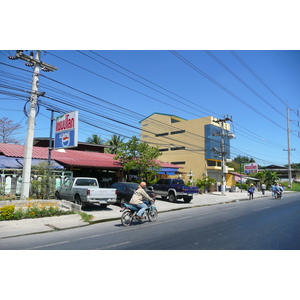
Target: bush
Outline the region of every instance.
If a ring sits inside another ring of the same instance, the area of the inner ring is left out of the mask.
[[[15,206],[14,205],[10,205],[8,206],[7,206],[0,208],[0,220],[10,220],[12,218],[15,208]]]
[[[203,176],[202,181],[201,179],[197,179],[196,182],[196,186],[197,186],[199,190],[204,190],[210,192],[213,186],[214,187],[216,184],[216,180],[208,176]]]
[[[244,183],[240,184],[241,183],[236,183],[236,186],[243,190],[248,190],[248,184]]]
[[[26,207],[16,209],[15,211],[15,206],[13,205],[6,206],[2,208],[0,208],[0,221],[5,220],[16,220],[32,218],[38,218],[56,216],[72,214],[74,213],[70,211],[64,211],[59,209],[58,206],[55,206],[51,203],[43,203],[33,202],[29,203],[25,206]]]

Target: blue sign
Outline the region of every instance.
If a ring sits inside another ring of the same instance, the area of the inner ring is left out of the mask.
[[[76,147],[77,145],[77,143],[75,139],[75,130],[70,130],[68,131],[60,132],[55,134],[55,137],[54,148],[67,148]]]

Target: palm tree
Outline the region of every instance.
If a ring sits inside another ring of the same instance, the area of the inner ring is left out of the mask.
[[[86,141],[88,143],[92,144],[96,144],[100,145],[104,143],[104,140],[101,140],[101,136],[100,135],[98,136],[97,134],[93,134],[92,137],[87,138]]]
[[[111,148],[106,148],[105,151],[107,153],[116,154],[118,150],[123,143],[124,138],[119,137],[121,136],[116,135],[112,135],[111,139],[109,140],[107,140],[107,145],[111,146]]]

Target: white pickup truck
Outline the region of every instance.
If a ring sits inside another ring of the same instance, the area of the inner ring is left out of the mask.
[[[97,203],[104,207],[110,204],[114,204],[116,201],[116,189],[110,188],[99,188],[98,182],[96,178],[82,177],[77,177],[73,178],[71,177],[67,177],[61,186],[57,188],[55,193],[56,199],[62,199],[71,201],[82,206],[82,208],[88,203]]]

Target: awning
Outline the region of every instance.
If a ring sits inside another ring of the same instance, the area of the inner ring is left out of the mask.
[[[24,158],[8,157],[4,156],[0,156],[0,168],[5,169],[22,169],[24,164]],[[64,169],[64,166],[60,164],[53,160],[51,160],[50,167],[50,169]],[[40,159],[32,159],[32,166],[35,166],[42,162],[44,162],[48,163],[48,160]]]
[[[256,178],[250,177],[247,176],[247,177],[244,178],[248,180],[260,181],[261,180]]]
[[[177,174],[175,173],[178,172],[178,168],[161,168],[160,172],[157,173],[160,174],[173,175]]]
[[[7,168],[18,169],[22,168],[22,165],[18,162],[16,158],[12,157],[10,157],[0,156],[0,168]]]

